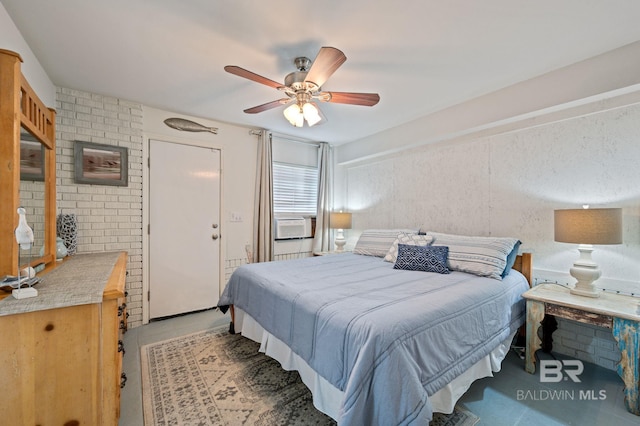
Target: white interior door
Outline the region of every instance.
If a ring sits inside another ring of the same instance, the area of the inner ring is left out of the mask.
[[[210,308],[216,305],[219,297],[220,247],[220,151],[215,149],[150,140],[149,153],[150,160],[149,167],[149,311],[151,319]]]

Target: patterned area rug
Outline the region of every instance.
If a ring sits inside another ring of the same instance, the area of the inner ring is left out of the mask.
[[[278,362],[257,351],[260,345],[240,335],[230,335],[226,327],[197,333],[143,346],[141,356],[144,413],[144,426],[195,425],[253,425],[258,426],[289,425],[337,425],[334,420],[314,408],[310,392],[301,381],[297,372],[288,372],[282,369]],[[430,426],[474,426],[480,419],[471,413],[457,407],[452,415],[436,414]]]

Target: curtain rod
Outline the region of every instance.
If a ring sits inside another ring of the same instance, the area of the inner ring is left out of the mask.
[[[290,142],[309,145],[319,146],[321,142],[313,141],[308,141],[296,139],[293,139],[292,137],[275,133],[272,133],[273,137]]]
[[[294,139],[290,136],[285,135],[271,132],[272,136],[276,138],[290,142],[309,145],[320,146],[321,142],[313,141],[309,141]],[[257,129],[253,129],[248,132],[252,135],[256,136],[260,136],[262,131]]]

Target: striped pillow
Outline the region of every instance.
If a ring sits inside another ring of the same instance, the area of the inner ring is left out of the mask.
[[[414,229],[369,229],[362,232],[354,249],[353,253],[357,254],[380,257],[382,258],[386,256],[390,248],[400,233],[415,233],[418,231]]]
[[[426,233],[434,239],[433,246],[445,246],[449,247],[448,259],[448,268],[455,271],[460,271],[501,280],[507,263],[507,257],[511,252],[518,241],[516,238],[482,237],[463,236],[431,232]]]
[[[402,244],[420,246],[425,246],[431,244],[434,239],[430,236],[404,232],[400,233],[392,244],[384,258],[385,261],[395,263],[397,259],[398,253],[398,245]]]

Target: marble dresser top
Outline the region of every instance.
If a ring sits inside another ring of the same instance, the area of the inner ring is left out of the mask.
[[[15,299],[12,295],[0,300],[0,316],[86,304],[100,303],[102,301],[104,288],[119,257],[122,252],[104,252],[100,253],[77,254],[69,258],[62,264],[58,266],[51,271],[41,276],[41,281],[35,287],[38,291],[38,296],[24,299]]]

